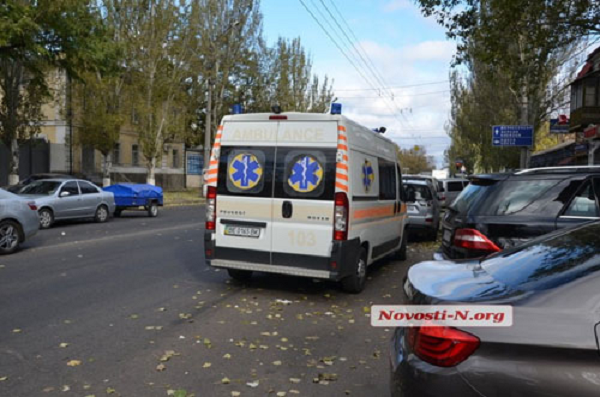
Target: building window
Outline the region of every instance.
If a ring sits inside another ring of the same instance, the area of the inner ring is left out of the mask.
[[[589,79],[589,80],[585,82],[585,89],[584,106],[587,107],[592,107],[596,105],[596,80],[594,79]]]
[[[112,160],[113,164],[120,164],[120,144],[118,143],[116,143],[113,150],[113,158]]]
[[[138,166],[139,164],[139,148],[137,144],[133,144],[135,145],[132,145],[132,165],[134,166]]]
[[[131,122],[134,126],[135,125],[139,124],[140,120],[139,119],[139,115],[135,108],[132,108],[131,118]]]
[[[173,152],[173,158],[172,167],[175,168],[180,168],[180,161],[179,150],[174,149]]]

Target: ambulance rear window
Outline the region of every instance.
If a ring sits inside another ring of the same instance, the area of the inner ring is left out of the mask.
[[[275,149],[272,147],[245,147],[237,146],[235,147],[222,147],[220,156],[218,181],[217,194],[224,195],[262,197],[272,197],[272,187]]]
[[[277,150],[276,167],[275,198],[302,199],[327,200],[333,200],[335,191],[336,149],[286,148],[279,147]]]

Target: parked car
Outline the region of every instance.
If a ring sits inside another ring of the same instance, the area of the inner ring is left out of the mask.
[[[479,257],[521,244],[533,238],[567,226],[592,220],[600,219],[599,203],[600,189],[600,165],[589,167],[564,167],[531,169],[508,174],[482,175],[471,177],[468,185],[449,208],[442,221],[442,246],[435,259],[451,258],[455,259]]]
[[[33,174],[18,183],[18,184],[6,187],[5,190],[15,194],[19,193],[21,189],[35,181],[46,179],[72,179],[73,177],[69,175],[61,174],[41,173],[39,174]]]
[[[104,191],[113,193],[116,207],[114,215],[118,218],[124,210],[135,210],[142,208],[147,212],[149,217],[154,217],[158,216],[158,210],[159,206],[163,206],[163,191],[161,187],[145,184],[116,184],[103,188]]]
[[[105,192],[90,182],[72,179],[68,180],[54,179],[35,181],[22,189],[19,195],[34,201],[39,211],[41,229],[49,229],[56,220],[72,219],[93,218],[97,222],[106,222],[115,210],[114,194]]]
[[[0,254],[10,254],[18,250],[19,245],[36,234],[40,226],[36,205],[0,188]]]
[[[511,305],[513,309],[513,325],[508,327],[417,327],[396,329],[390,345],[391,375],[391,395],[404,397],[439,396],[479,397],[484,396],[567,396],[590,397],[599,395],[598,367],[600,330],[598,304],[600,300],[600,221],[554,232],[481,260],[443,262],[433,261],[418,264],[410,268],[404,286],[407,304],[426,305]]]
[[[422,180],[427,181],[435,192],[435,194],[438,200],[439,201],[443,200],[444,196],[444,192],[440,187],[439,180],[433,176],[427,175],[415,175],[407,174],[402,177],[406,179],[417,180]]]
[[[430,240],[436,241],[439,229],[440,215],[440,206],[434,191],[429,183],[424,180],[403,179],[403,185],[407,199],[407,211],[409,218],[408,229],[412,232],[424,232]]]
[[[438,183],[442,186],[443,198],[440,200],[443,207],[446,207],[452,204],[465,187],[469,184],[469,179],[462,179],[454,178],[450,179],[439,180]]]

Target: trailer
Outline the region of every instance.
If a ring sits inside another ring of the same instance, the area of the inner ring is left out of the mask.
[[[118,218],[124,210],[139,210],[143,208],[147,212],[149,217],[154,217],[158,216],[158,207],[163,206],[163,192],[162,188],[156,186],[145,184],[116,184],[103,188],[103,190],[114,193],[116,208],[114,215]]]

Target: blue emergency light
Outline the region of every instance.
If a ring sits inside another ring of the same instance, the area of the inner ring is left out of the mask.
[[[340,103],[332,103],[331,106],[331,114],[334,115],[341,115],[342,113],[342,104]]]
[[[232,114],[242,114],[243,112],[242,105],[240,104],[234,104],[232,107]]]

